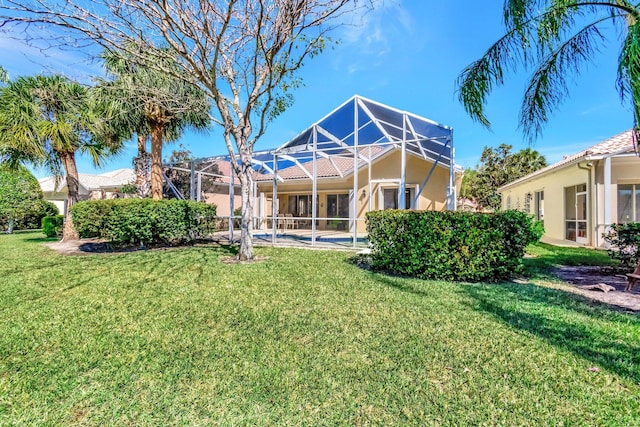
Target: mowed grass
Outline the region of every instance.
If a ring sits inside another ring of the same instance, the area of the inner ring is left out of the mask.
[[[640,318],[601,306],[591,305],[561,291],[531,284],[456,284],[391,277],[363,270],[349,262],[350,253],[288,249],[260,248],[255,252],[265,260],[249,264],[226,264],[221,261],[232,253],[227,247],[209,246],[115,254],[61,256],[46,248],[38,234],[0,235],[0,425],[533,425],[640,425]]]

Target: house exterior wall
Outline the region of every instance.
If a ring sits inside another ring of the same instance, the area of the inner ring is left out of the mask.
[[[565,240],[565,188],[589,183],[588,171],[579,168],[576,163],[563,168],[560,168],[502,191],[502,209],[516,209],[525,211],[527,193],[535,197],[535,192],[544,191],[544,216],[543,218],[545,231],[544,236],[549,239],[563,241]],[[593,231],[587,228],[587,241],[592,237]],[[528,213],[535,214],[533,199]],[[588,211],[587,216],[591,215]]]
[[[221,185],[216,185],[212,192],[204,193],[203,202],[216,205],[216,216],[229,216],[231,212],[230,205],[229,188],[229,184],[223,184]],[[234,190],[234,210],[240,208],[241,208],[241,198],[240,187],[236,186]]]
[[[59,211],[60,215],[66,215],[68,195],[65,187],[64,191],[56,192],[51,192],[47,191],[43,192],[44,199],[55,204]],[[79,200],[88,200],[91,198],[91,194],[81,187],[79,190]]]
[[[383,189],[399,188],[401,173],[401,152],[397,150],[385,156],[374,161],[371,167],[371,188],[369,184],[369,167],[365,165],[361,167],[358,173],[358,179],[356,195],[357,201],[357,232],[366,232],[365,215],[369,210],[369,201],[371,197],[371,210],[377,210],[382,208]],[[425,210],[445,210],[447,206],[447,194],[449,179],[449,168],[437,166],[425,188],[421,194],[416,209]],[[354,189],[354,178],[352,174],[343,178],[320,178],[317,182],[318,206],[318,218],[327,218],[327,196],[335,194],[349,195]],[[281,215],[289,211],[289,195],[312,195],[312,179],[307,179],[278,182],[277,194],[279,211]],[[413,188],[416,193],[432,166],[432,163],[412,155],[407,154],[406,189]],[[270,200],[272,196],[272,182],[258,182],[258,194],[265,193],[265,204],[264,217],[271,217],[272,207]],[[331,226],[330,220],[323,219],[318,221],[317,227],[321,230]],[[265,219],[262,226],[269,227]],[[350,230],[345,223],[344,229]]]
[[[617,197],[619,184],[640,184],[640,159],[634,156],[613,156],[610,161],[610,186],[605,188],[607,170],[605,159],[589,160],[571,164],[509,187],[501,191],[503,209],[511,208],[525,211],[526,194],[534,194],[539,191],[544,191],[544,224],[545,230],[544,237],[551,241],[570,242],[566,237],[566,211],[565,188],[582,184],[587,185],[587,241],[581,243],[587,246],[604,247],[604,242],[602,236],[609,224],[618,222],[618,202]],[[530,213],[535,214],[534,201],[532,200]],[[606,205],[610,214],[610,218],[605,217]],[[586,168],[591,170],[580,169],[579,165]]]

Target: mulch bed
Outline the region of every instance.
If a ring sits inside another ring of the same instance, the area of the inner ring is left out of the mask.
[[[565,282],[572,285],[576,293],[585,296],[590,299],[609,304],[633,312],[640,312],[640,286],[636,286],[634,290],[630,291],[625,291],[627,280],[623,273],[616,269],[610,267],[592,266],[560,266],[553,269],[553,273],[559,278]],[[605,292],[598,290],[588,289],[590,286],[604,284],[615,288],[611,292]]]

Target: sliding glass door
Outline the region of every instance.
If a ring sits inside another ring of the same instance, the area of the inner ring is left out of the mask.
[[[587,193],[586,184],[576,185],[578,186],[565,187],[565,239],[581,243],[587,243]]]
[[[340,230],[345,230],[347,229],[349,214],[349,194],[327,194],[327,219],[327,229]],[[342,218],[340,219],[331,219],[333,218]]]

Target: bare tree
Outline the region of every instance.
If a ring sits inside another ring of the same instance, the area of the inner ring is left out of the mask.
[[[300,83],[296,75],[304,60],[321,52],[327,43],[327,33],[345,21],[345,15],[357,9],[372,7],[373,0],[215,0],[207,1],[163,0],[88,0],[82,3],[71,0],[0,0],[0,28],[22,36],[42,25],[53,25],[72,32],[60,31],[59,37],[49,39],[50,43],[68,45],[70,35],[75,34],[77,44],[92,42],[110,50],[126,49],[139,64],[155,68],[198,85],[204,89],[214,105],[211,119],[222,126],[224,140],[241,185],[242,214],[239,259],[253,259],[252,229],[253,225],[253,202],[252,161],[254,144],[264,133],[268,122],[287,108],[293,101],[291,93]],[[184,74],[162,66],[162,61],[156,61],[162,54],[172,58],[178,55]],[[128,48],[132,42],[136,45],[135,49]]]

